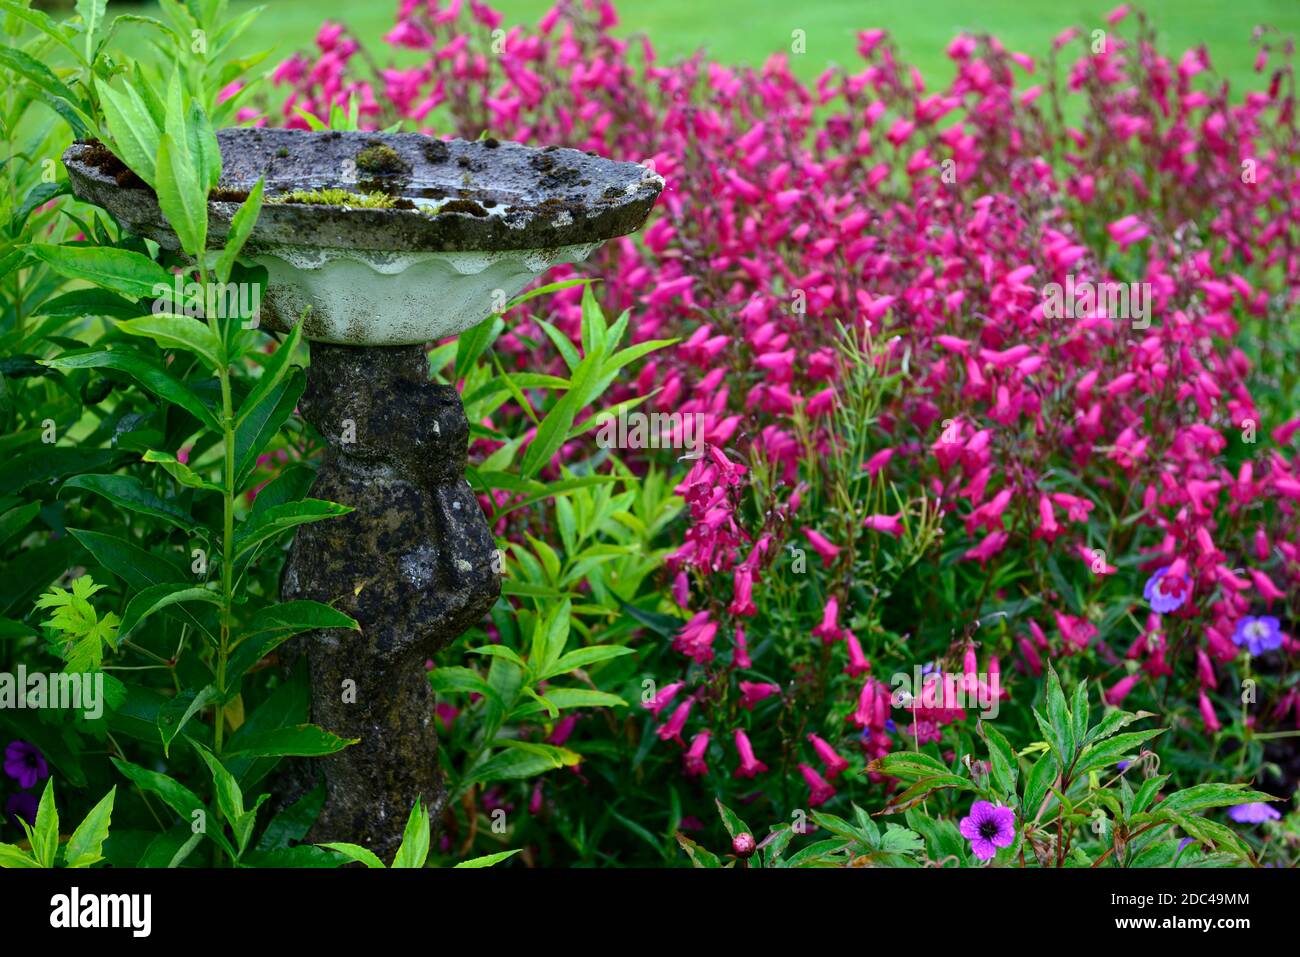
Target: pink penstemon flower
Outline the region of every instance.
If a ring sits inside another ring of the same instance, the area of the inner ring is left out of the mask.
[[[742,729],[736,728],[733,735],[735,744],[740,760],[740,764],[734,772],[735,777],[751,778],[768,770],[767,766],[756,758],[748,735]]]

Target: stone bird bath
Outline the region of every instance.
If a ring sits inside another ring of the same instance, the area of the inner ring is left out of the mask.
[[[269,270],[260,319],[270,330],[285,331],[302,316],[312,355],[300,411],[328,443],[311,495],[354,507],[346,516],[300,527],[282,577],[282,598],[330,602],[360,621],[361,631],[329,630],[310,633],[303,642],[311,670],[313,722],[360,743],[320,760],[327,788],[326,803],[308,839],[358,842],[391,860],[413,802],[420,797],[436,822],[445,797],[436,755],[433,695],[423,662],[484,616],[500,593],[494,538],[464,476],[469,428],[457,390],[430,382],[425,344],[472,328],[552,265],[582,260],[602,242],[640,228],[662,188],[663,180],[646,167],[552,146],[542,149],[493,140],[443,141],[419,135],[229,128],[218,133],[224,172],[209,209],[211,245],[221,244],[242,193],[264,176],[267,201],[242,254]],[[89,146],[71,146],[64,159],[76,196],[107,209],[126,228],[174,250],[179,246],[151,191],[119,184],[114,176],[87,161]],[[395,208],[274,201],[276,196],[333,189],[384,192],[395,199]]]

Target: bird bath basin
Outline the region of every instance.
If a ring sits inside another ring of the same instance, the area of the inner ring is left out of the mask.
[[[418,345],[465,331],[551,266],[581,260],[605,240],[637,230],[645,220],[662,186],[662,179],[643,166],[553,147],[541,149],[495,140],[443,141],[421,135],[235,128],[217,134],[224,162],[218,198],[210,207],[211,244],[220,246],[243,194],[264,176],[266,204],[243,253],[269,270],[262,317],[268,328],[283,331],[311,307],[303,332],[310,340],[351,345]],[[86,162],[90,147],[72,146],[64,158],[77,195],[108,210],[128,229],[174,250],[178,243],[150,190],[122,188],[113,175]],[[394,202],[387,208],[280,201],[301,192],[326,197],[326,189],[361,194],[379,191]]]
[[[263,177],[265,203],[241,256],[267,267],[261,322],[272,331],[286,331],[301,319],[313,355],[299,409],[328,444],[310,494],[353,507],[345,516],[299,527],[280,583],[283,600],[310,599],[332,603],[361,622],[361,632],[323,629],[296,640],[311,669],[313,722],[360,743],[319,760],[327,788],[326,803],[308,839],[361,843],[389,859],[400,843],[407,814],[418,796],[436,823],[445,797],[437,762],[433,696],[423,662],[483,617],[500,593],[499,562],[492,533],[464,476],[469,428],[457,390],[430,382],[425,344],[474,327],[552,265],[582,260],[603,241],[640,229],[663,186],[663,180],[646,167],[557,147],[535,148],[496,140],[444,141],[418,135],[246,128],[219,131],[224,172],[209,205],[209,246],[220,246],[247,190]],[[93,146],[75,143],[63,157],[76,196],[107,209],[127,229],[174,250],[179,245],[151,190],[99,162]]]

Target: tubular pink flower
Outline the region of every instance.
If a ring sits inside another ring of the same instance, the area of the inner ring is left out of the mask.
[[[809,805],[813,809],[824,804],[837,793],[835,788],[831,785],[814,769],[807,764],[799,763],[798,768],[810,790]]]
[[[750,740],[742,729],[737,728],[734,732],[734,741],[741,763],[734,773],[734,777],[752,778],[759,774],[768,770],[767,766],[756,759]]]
[[[809,733],[807,737],[819,759],[824,765],[826,779],[833,780],[849,766],[849,762],[839,755],[830,744],[816,734]]]

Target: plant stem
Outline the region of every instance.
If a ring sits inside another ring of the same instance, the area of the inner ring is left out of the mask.
[[[233,549],[235,486],[235,425],[230,364],[227,360],[226,337],[215,316],[208,316],[208,325],[221,344],[220,358],[223,364],[216,370],[220,383],[222,406],[221,426],[223,438],[224,462],[222,487],[223,495],[223,524],[221,570],[221,617],[219,643],[217,650],[215,676],[218,699],[215,717],[214,738],[214,753],[220,755],[223,747],[224,733],[224,700],[226,689],[226,671],[230,648],[234,580],[232,557]],[[204,255],[200,255],[200,287],[206,290],[208,278]]]
[[[222,599],[221,611],[220,642],[218,647],[216,680],[219,697],[214,735],[215,753],[219,755],[222,749],[224,733],[224,703],[226,668],[230,642],[233,581],[233,569],[232,565],[235,467],[235,435],[229,366],[219,369],[223,408],[222,423],[224,443],[223,506]]]

